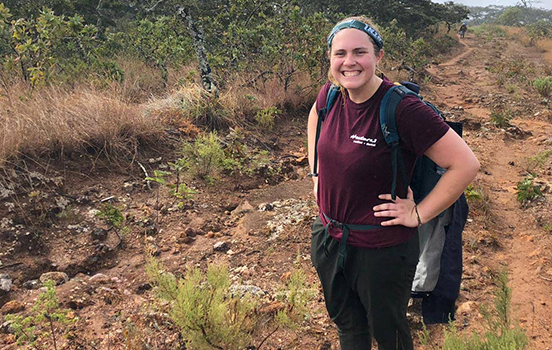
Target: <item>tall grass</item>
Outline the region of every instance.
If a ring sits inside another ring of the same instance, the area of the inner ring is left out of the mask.
[[[140,145],[155,142],[162,137],[163,131],[157,120],[146,117],[137,106],[129,104],[98,90],[83,87],[78,89],[68,90],[56,87],[49,87],[34,91],[22,85],[14,85],[8,91],[8,96],[0,101],[0,166],[4,165],[7,160],[15,158],[23,154],[32,156],[55,155],[78,153],[94,153],[103,152],[106,156],[121,157],[130,157]]]

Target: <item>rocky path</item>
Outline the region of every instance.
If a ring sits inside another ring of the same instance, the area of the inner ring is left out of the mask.
[[[534,119],[532,115],[521,115],[512,120],[513,128],[493,132],[488,125],[493,106],[482,102],[502,93],[493,82],[497,80],[486,69],[496,52],[476,41],[474,37],[468,37],[463,42],[467,49],[465,53],[433,68],[429,71],[436,76],[440,82],[448,82],[434,87],[434,92],[450,110],[459,111],[474,123],[479,123],[483,126],[475,130],[468,130],[464,137],[477,155],[482,165],[481,171],[477,179],[484,188],[488,189],[489,205],[496,220],[494,227],[488,227],[488,232],[480,232],[474,227],[468,227],[472,235],[490,235],[497,240],[499,247],[495,254],[485,256],[485,263],[480,263],[479,268],[483,269],[487,266],[498,268],[502,266],[507,267],[512,291],[512,309],[514,318],[518,320],[530,338],[532,349],[550,349],[552,345],[552,277],[544,271],[547,261],[544,251],[547,243],[547,237],[542,236],[542,228],[538,227],[532,213],[540,207],[523,210],[516,198],[516,185],[527,173],[525,167],[527,160],[545,149],[544,142],[552,133],[552,125],[548,122]],[[504,98],[506,105],[517,103],[509,100],[507,94]]]

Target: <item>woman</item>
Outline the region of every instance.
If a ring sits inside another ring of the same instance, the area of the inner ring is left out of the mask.
[[[372,335],[376,340],[380,350],[414,349],[406,317],[406,310],[419,253],[417,227],[438,215],[456,201],[479,170],[479,163],[465,142],[428,107],[415,97],[404,97],[396,109],[396,119],[402,152],[407,172],[411,176],[416,159],[424,154],[447,170],[430,194],[416,206],[410,188],[401,188],[402,195],[393,200],[390,193],[392,178],[390,147],[385,143],[379,122],[379,107],[384,94],[394,85],[386,78],[376,76],[375,71],[384,54],[383,41],[373,24],[365,17],[351,17],[338,23],[328,37],[330,68],[328,75],[331,81],[340,87],[341,92],[325,118],[318,143],[318,162],[319,174],[313,174],[314,192],[319,208],[319,215],[313,226],[311,257],[320,278],[329,315],[337,326],[342,350],[371,349]],[[319,110],[324,107],[330,82],[322,88],[309,114],[308,128],[309,160],[312,173],[314,158],[315,136]]]

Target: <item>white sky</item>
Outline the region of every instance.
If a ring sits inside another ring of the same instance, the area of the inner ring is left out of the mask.
[[[519,2],[518,0],[453,0],[453,2],[462,4],[470,6],[482,6],[482,7],[490,5],[511,6],[517,5],[515,4]],[[539,1],[532,1],[532,6],[539,8],[544,8],[552,11],[552,0],[541,0]],[[442,3],[446,2],[448,0],[432,0],[433,2]]]

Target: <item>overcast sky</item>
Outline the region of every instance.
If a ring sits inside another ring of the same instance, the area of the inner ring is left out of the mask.
[[[490,5],[513,6],[520,1],[514,0],[453,0],[453,2],[462,4],[470,6],[482,6],[482,7]],[[533,1],[533,7],[538,7],[547,9],[552,11],[552,0],[540,0],[539,2]],[[442,3],[446,2],[448,0],[432,0],[433,2]]]

